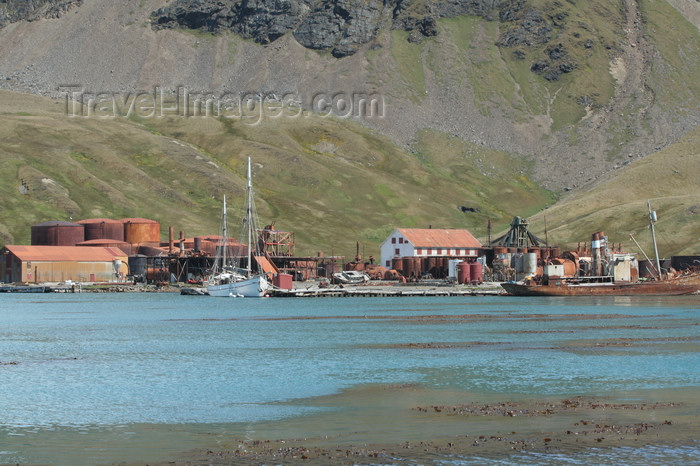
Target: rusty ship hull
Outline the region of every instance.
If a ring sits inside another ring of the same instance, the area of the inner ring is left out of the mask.
[[[700,293],[700,273],[692,274],[663,280],[627,283],[573,283],[564,281],[553,284],[538,284],[502,283],[501,286],[510,294],[518,296],[631,296],[638,295],[657,296],[686,295]]]

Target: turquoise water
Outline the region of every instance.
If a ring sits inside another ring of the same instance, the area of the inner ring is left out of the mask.
[[[262,426],[336,409],[312,400],[373,384],[416,384],[429,390],[490,396],[567,396],[571,394],[598,396],[615,391],[666,390],[700,386],[700,357],[697,350],[700,298],[515,298],[509,297],[234,299],[134,293],[120,294],[0,295],[0,434],[8,443],[0,448],[0,462],[42,461],[59,451],[71,432],[85,436],[130,437],[130,432],[157,425],[184,426],[256,426],[258,435]],[[60,430],[56,444],[31,439]],[[67,449],[67,463],[85,451]],[[108,452],[89,461],[117,460]]]

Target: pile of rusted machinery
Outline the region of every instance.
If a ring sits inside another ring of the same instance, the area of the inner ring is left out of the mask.
[[[245,262],[246,246],[231,238],[223,238],[218,235],[205,235],[187,238],[183,230],[179,232],[179,237],[175,236],[173,227],[169,227],[168,242],[161,242],[161,226],[159,222],[143,218],[108,219],[96,218],[74,222],[58,221],[46,222],[31,226],[31,246],[67,246],[120,248],[128,257],[129,277],[136,281],[151,282],[199,282],[209,274],[219,248],[226,247]],[[321,253],[311,257],[296,257],[295,252],[294,233],[275,230],[272,224],[258,231],[258,250],[272,262],[279,273],[289,273],[298,280],[320,277],[331,277],[333,273],[341,269],[344,257],[340,256],[328,257]]]

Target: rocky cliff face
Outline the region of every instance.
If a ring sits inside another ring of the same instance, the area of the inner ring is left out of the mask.
[[[132,102],[134,93],[160,89],[171,91],[182,88],[207,95],[288,95],[313,112],[319,112],[316,97],[332,97],[337,104],[358,98],[350,112],[339,108],[332,114],[359,121],[417,153],[435,131],[445,140],[452,138],[466,141],[475,152],[487,148],[527,158],[538,180],[551,189],[577,188],[601,175],[664,147],[698,125],[700,85],[693,78],[700,68],[697,23],[688,24],[666,1],[641,3],[637,0],[597,0],[592,2],[521,0],[129,0],[0,0],[0,15],[6,26],[0,29],[0,88],[65,98],[65,85],[89,95],[114,95],[118,102]],[[382,108],[368,117],[360,103],[366,96],[376,97]],[[183,34],[185,28],[215,33]]]
[[[545,12],[528,6],[524,0],[479,0],[475,1],[443,0],[244,0],[237,2],[225,2],[214,0],[178,0],[151,13],[152,27],[156,30],[179,27],[190,29],[201,29],[211,32],[230,30],[263,44],[272,42],[291,31],[297,42],[307,48],[318,50],[329,50],[334,57],[340,58],[355,54],[360,47],[373,41],[382,28],[410,30],[409,41],[420,42],[426,37],[438,35],[436,19],[453,17],[468,14],[502,22],[504,30],[499,45],[506,48],[525,48],[548,43],[555,32],[566,21],[566,14],[555,9]],[[546,56],[532,62],[531,70],[551,81],[559,78],[561,74],[573,71],[577,67],[560,44],[546,50]],[[525,57],[523,50],[516,50],[516,54]]]
[[[8,24],[22,20],[33,21],[42,18],[57,18],[73,7],[81,4],[83,0],[6,0],[0,2],[0,28]]]
[[[412,39],[416,40],[437,34],[436,18],[455,16],[468,13],[488,17],[493,14],[498,2],[494,0],[486,0],[466,2],[457,0],[436,1],[414,0],[245,0],[230,3],[213,0],[176,0],[173,4],[154,11],[152,15],[152,28],[157,29],[180,27],[191,29],[202,29],[212,32],[230,30],[264,44],[274,41],[288,32],[292,32],[297,41],[305,47],[318,50],[330,50],[333,56],[338,58],[354,54],[362,45],[370,43],[383,27],[413,31]]]

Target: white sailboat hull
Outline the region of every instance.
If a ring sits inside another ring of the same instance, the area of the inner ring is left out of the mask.
[[[269,289],[270,285],[265,275],[258,275],[251,278],[224,284],[212,284],[208,285],[207,290],[210,296],[219,297],[264,297]]]

